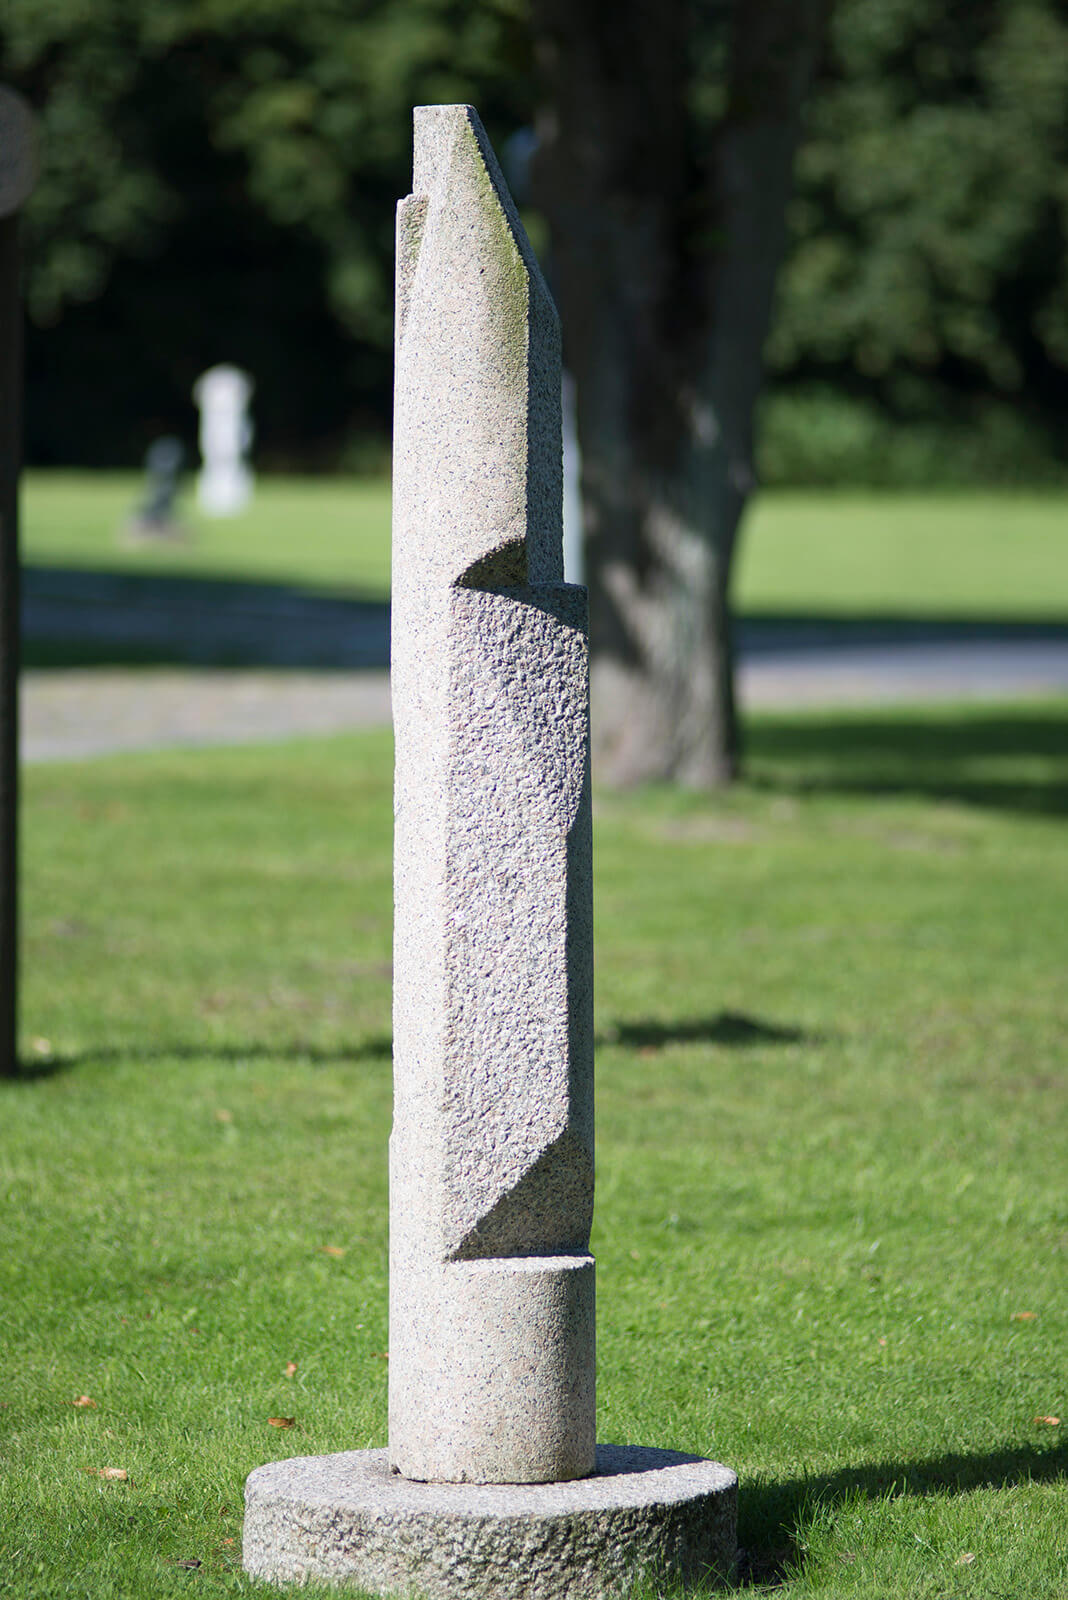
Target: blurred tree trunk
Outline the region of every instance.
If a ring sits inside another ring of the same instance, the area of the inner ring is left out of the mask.
[[[576,379],[590,604],[595,757],[603,776],[619,784],[655,777],[704,788],[731,781],[740,761],[727,595],[740,518],[753,483],[752,427],[775,278],[785,244],[785,217],[803,102],[822,36],[826,0],[733,0],[726,51],[725,113],[712,131],[697,132],[692,114],[694,30],[705,25],[693,0],[621,0],[609,10],[581,0],[531,0],[534,36],[544,89],[534,196],[551,223],[553,280],[563,321],[565,362]]]

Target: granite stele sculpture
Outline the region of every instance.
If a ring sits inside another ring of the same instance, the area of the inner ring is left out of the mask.
[[[248,1477],[243,1555],[248,1572],[280,1582],[315,1579],[403,1595],[541,1600],[622,1593],[643,1570],[691,1582],[727,1572],[735,1555],[736,1476],[718,1463],[657,1449],[594,1445],[594,1262],[588,1251],[593,1194],[591,853],[585,591],[562,582],[560,335],[555,309],[476,112],[459,104],[416,109],[414,190],[398,211],[392,676],[396,739],[394,1123],[390,1152],[390,1447],[272,1462]]]

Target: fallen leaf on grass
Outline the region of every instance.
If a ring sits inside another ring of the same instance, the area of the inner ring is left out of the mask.
[[[975,1559],[974,1553],[968,1552],[964,1552],[958,1557],[956,1565],[966,1565],[974,1563]]]
[[[330,1244],[320,1247],[322,1253],[324,1253],[334,1258],[341,1258],[346,1254],[345,1248]]]
[[[884,1337],[879,1337],[878,1343],[880,1347],[886,1347],[888,1343],[887,1339]]]
[[[286,1363],[285,1374],[288,1377],[293,1377],[297,1370],[297,1363],[293,1361],[290,1361]]]
[[[378,1352],[372,1353],[372,1358],[388,1360],[389,1358],[389,1351],[384,1351],[382,1352]]]
[[[83,1470],[90,1475],[97,1476],[104,1480],[115,1481],[128,1481],[128,1471],[122,1468],[114,1467],[105,1467],[99,1468],[87,1467]]]
[[[1060,1417],[1049,1415],[1036,1415],[1033,1419],[1033,1423],[1041,1425],[1058,1426],[1060,1422]]]
[[[285,1429],[295,1426],[296,1422],[296,1417],[269,1417],[267,1420],[268,1424],[276,1428]]]
[[[220,1542],[220,1546],[228,1546],[232,1547],[236,1542],[233,1537],[225,1537]]]
[[[97,1402],[87,1395],[82,1394],[70,1403],[77,1408],[97,1408]]]
[[[218,1122],[228,1124],[233,1122],[233,1113],[227,1109],[220,1108],[215,1111],[215,1118]]]
[[[1037,1314],[1031,1311],[1020,1311],[1012,1314],[1011,1320],[1020,1321],[1028,1321],[1036,1319]]]

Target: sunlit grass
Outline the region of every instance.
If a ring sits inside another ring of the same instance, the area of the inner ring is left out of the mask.
[[[786,1595],[1064,1597],[1068,1564],[1065,1134],[1068,741],[1061,739],[1068,704],[1026,709],[761,720],[753,724],[749,785],[714,800],[664,789],[597,798],[599,1432],[602,1439],[692,1450],[729,1462],[741,1475],[742,1577]],[[259,1593],[239,1572],[241,1485],[250,1468],[271,1457],[385,1442],[386,1144],[389,1122],[390,746],[377,734],[267,749],[155,754],[29,769],[26,780],[25,1082],[0,1086],[0,1319],[6,1352],[0,1391],[0,1592],[14,1598]],[[89,1474],[104,1465],[127,1469],[124,1483]]]
[[[126,527],[144,491],[141,479],[135,473],[29,472],[22,480],[21,537],[23,560],[31,564],[296,583],[385,598],[389,590],[390,488],[385,479],[274,478],[259,481],[250,509],[233,518],[206,518],[197,508],[191,484],[179,498],[176,516],[186,535],[181,541],[130,542]]]
[[[736,599],[743,612],[1065,619],[1068,615],[1068,495],[1009,493],[878,494],[770,491],[753,499],[737,559]],[[255,578],[323,586],[384,597],[389,587],[389,485],[379,479],[261,478],[251,510],[234,519],[206,519],[197,511],[190,487],[180,501],[181,518],[190,532],[187,543],[130,547],[122,531],[143,489],[136,473],[27,472],[23,481],[23,549],[27,562],[176,574]]]
[[[735,594],[740,611],[843,615],[1068,619],[1068,494],[1055,492],[836,493],[773,491],[754,497],[739,552]]]

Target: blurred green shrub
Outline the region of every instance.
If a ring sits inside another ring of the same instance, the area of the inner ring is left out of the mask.
[[[911,484],[1065,480],[1068,445],[1068,14],[1058,0],[839,0],[832,11],[826,58],[809,108],[789,216],[791,244],[779,283],[778,306],[767,354],[773,389],[765,405],[760,461],[765,482]]]
[[[956,414],[937,418],[896,419],[870,397],[850,395],[826,384],[771,391],[761,402],[757,436],[757,475],[764,486],[922,488],[972,484],[1027,485],[1068,483],[1068,458],[1057,452],[1049,433],[1008,405],[982,395],[956,408]]]

